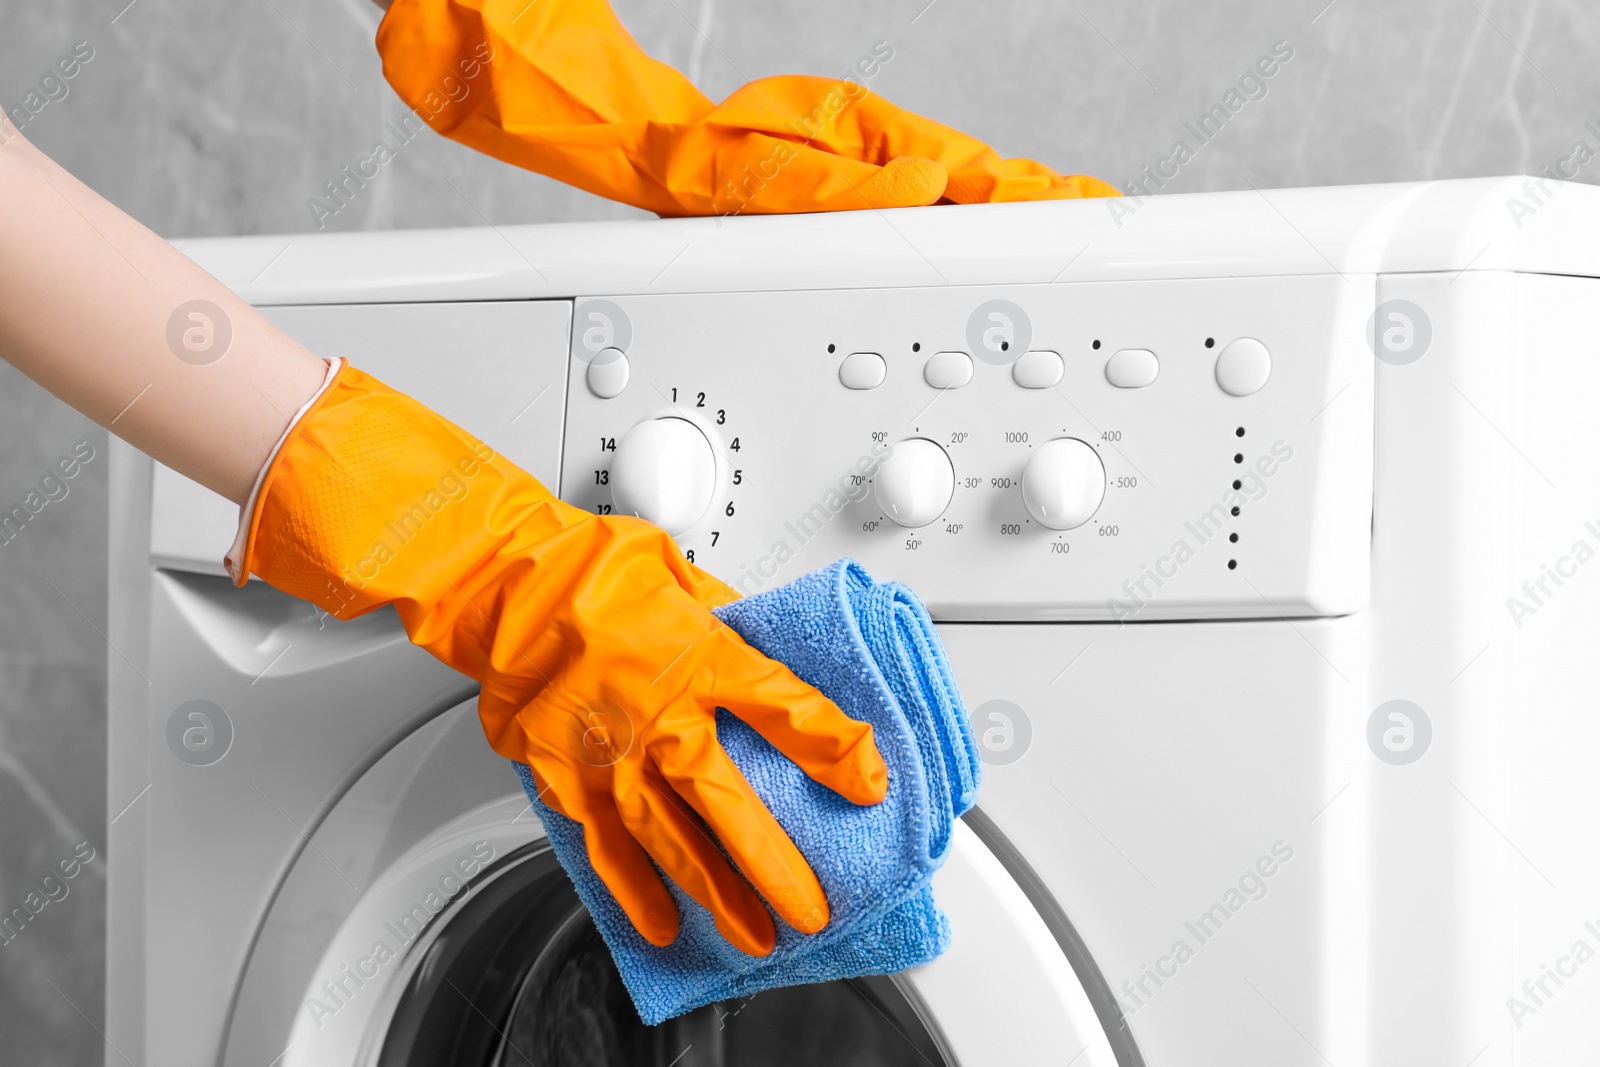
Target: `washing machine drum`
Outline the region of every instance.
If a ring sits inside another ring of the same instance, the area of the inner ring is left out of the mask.
[[[768,991],[749,998],[713,1004],[653,1028],[640,1021],[600,935],[549,850],[529,849],[502,875],[466,901],[434,938],[408,979],[390,1020],[378,1062],[383,1067],[708,1067],[815,1065],[892,1067],[940,1065],[946,1062],[906,994],[889,978],[868,978]]]

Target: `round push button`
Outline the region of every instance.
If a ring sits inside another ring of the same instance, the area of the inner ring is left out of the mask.
[[[623,392],[628,382],[630,370],[629,362],[624,352],[613,347],[603,349],[594,356],[586,369],[586,382],[591,392],[598,398],[607,399],[615,398]]]
[[[1215,377],[1218,384],[1226,393],[1238,397],[1250,396],[1260,390],[1268,381],[1271,370],[1271,357],[1266,347],[1259,341],[1252,338],[1239,338],[1226,345],[1218,355],[1215,368]]]

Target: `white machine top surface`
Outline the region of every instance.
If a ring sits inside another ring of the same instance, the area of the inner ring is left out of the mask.
[[[1600,232],[1600,189],[1576,183],[1508,177],[1378,185],[1168,195],[1142,198],[846,212],[831,214],[576,223],[381,233],[318,234],[187,240],[179,246],[219,279],[256,305],[466,299],[523,299],[601,295],[971,285],[998,283],[1498,270],[1600,277],[1600,244],[1581,237]]]

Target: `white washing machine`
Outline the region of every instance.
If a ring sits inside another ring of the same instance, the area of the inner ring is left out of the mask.
[[[847,555],[918,590],[939,623],[988,763],[980,797],[934,885],[955,932],[949,954],[907,974],[789,990],[711,1006],[652,1031],[641,1027],[510,769],[480,738],[471,684],[410,646],[392,612],[341,623],[260,584],[234,589],[220,569],[236,509],[125,447],[113,451],[108,1065],[872,1064],[1277,1065],[1547,1064],[1600,1056],[1600,866],[1589,843],[1600,812],[1595,776],[1600,500],[1595,472],[1600,191],[1519,178],[843,214],[190,241],[183,249],[318,354],[343,356],[457,421],[581,507],[616,507],[612,470],[627,468],[626,497],[671,518],[686,554],[748,594]]]

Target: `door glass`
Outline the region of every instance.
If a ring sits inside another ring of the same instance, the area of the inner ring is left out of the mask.
[[[785,1067],[820,1064],[832,1067],[944,1067],[945,1060],[910,1002],[890,978],[875,977],[772,990],[751,997],[712,1004],[655,1027],[646,1027],[639,1019],[602,939],[550,852],[541,850],[508,857],[509,869],[464,901],[414,966],[382,1042],[381,1067],[522,1067],[551,1064],[591,1067]]]

